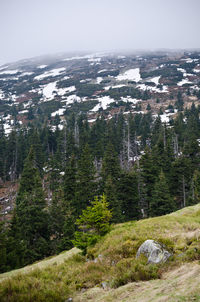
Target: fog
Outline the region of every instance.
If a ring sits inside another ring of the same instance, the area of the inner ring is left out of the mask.
[[[200,48],[200,20],[199,16],[200,8],[200,0],[194,0],[95,0],[5,0],[0,0],[0,64],[30,57],[61,52],[82,51],[126,50],[168,48],[174,49],[179,48]]]

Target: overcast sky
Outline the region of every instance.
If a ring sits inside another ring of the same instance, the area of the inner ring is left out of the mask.
[[[0,0],[0,63],[3,63],[44,54],[60,52],[77,51],[130,50],[132,49],[179,48],[200,48],[200,0]]]

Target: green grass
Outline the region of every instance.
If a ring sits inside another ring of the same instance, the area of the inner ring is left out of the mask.
[[[75,301],[118,301],[118,294],[122,302],[125,294],[123,288],[129,289],[129,283],[138,284],[141,280],[143,291],[143,296],[137,300],[132,299],[131,301],[146,301],[145,292],[148,299],[148,286],[155,285],[155,294],[151,300],[158,301],[165,294],[171,295],[170,301],[189,301],[189,291],[193,287],[185,285],[184,292],[175,292],[174,297],[169,289],[167,293],[157,292],[163,281],[166,287],[171,283],[162,279],[164,275],[174,271],[178,273],[178,268],[187,263],[193,263],[197,264],[200,259],[200,246],[199,242],[200,234],[200,203],[165,216],[147,219],[136,222],[134,221],[116,225],[113,226],[111,232],[104,237],[95,247],[89,249],[87,257],[79,255],[77,248],[54,257],[24,268],[0,275],[1,284],[0,289],[0,301],[65,301],[70,297],[74,297]],[[152,239],[164,243],[168,249],[173,253],[173,257],[165,264],[157,265],[147,265],[145,257],[140,257],[137,261],[135,257],[138,247],[147,239]],[[192,293],[195,300],[191,301],[199,301],[200,292],[198,288],[194,288]],[[101,288],[101,282],[106,282],[109,289],[105,297],[105,292]],[[174,282],[174,287],[179,280],[173,274]],[[97,262],[92,260],[98,257]],[[124,301],[129,301],[128,299],[124,297]]]

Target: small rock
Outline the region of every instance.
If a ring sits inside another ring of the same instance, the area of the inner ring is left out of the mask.
[[[148,259],[148,263],[157,263],[166,262],[167,260],[171,255],[163,246],[163,245],[153,240],[146,240],[140,247],[137,252],[136,257],[137,258],[142,254],[144,254]]]
[[[101,285],[104,290],[107,289],[108,286],[107,282],[102,282]]]

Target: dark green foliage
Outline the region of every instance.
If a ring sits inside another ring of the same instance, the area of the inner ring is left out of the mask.
[[[199,159],[200,154],[199,139],[200,127],[199,114],[200,110],[193,104],[191,108],[179,113],[175,120],[170,123],[171,128],[162,124],[159,116],[155,121],[150,111],[146,114],[137,114],[126,116],[121,113],[114,115],[112,119],[107,119],[106,113],[102,112],[93,124],[88,123],[86,114],[77,115],[69,110],[62,130],[57,126],[51,130],[48,120],[35,124],[35,119],[29,123],[29,129],[20,128],[6,136],[0,123],[0,176],[1,186],[6,180],[17,181],[20,175],[20,185],[16,200],[16,207],[12,214],[12,220],[9,227],[5,226],[1,232],[2,271],[19,267],[48,255],[53,254],[72,247],[72,242],[76,229],[75,222],[78,217],[91,203],[95,195],[106,193],[109,203],[109,210],[113,211],[111,221],[115,223],[168,213],[176,209],[199,202],[200,198],[199,177],[200,170]],[[84,248],[98,240],[99,234],[88,235],[83,232],[76,234],[76,238]],[[52,125],[60,123],[58,118],[51,121]]]
[[[7,246],[6,237],[6,230],[5,226],[3,222],[0,222],[0,273],[2,273],[6,271],[7,269],[7,251],[6,244]]]
[[[90,150],[88,145],[86,145],[83,149],[80,159],[78,162],[78,169],[76,177],[76,182],[75,205],[76,211],[78,215],[80,214],[83,209],[87,206],[94,197],[96,192],[97,187],[95,181],[95,170],[93,162],[93,159],[91,155]]]
[[[166,180],[166,179],[164,174],[162,170],[161,172],[158,180],[155,184],[152,194],[152,198],[150,204],[150,216],[158,216],[167,214],[175,210],[175,205],[173,199],[170,195],[170,193]]]
[[[120,181],[118,187],[118,195],[119,204],[121,205],[123,221],[129,221],[133,219],[138,219],[139,217],[139,200],[138,183],[137,174],[132,172],[128,173],[123,172],[120,177]]]
[[[19,263],[24,265],[25,264],[31,263],[49,254],[48,241],[49,243],[49,215],[45,209],[46,205],[44,194],[40,177],[39,172],[35,164],[35,157],[34,152],[32,147],[31,149],[25,163],[20,183],[20,186],[16,202],[16,209],[13,217],[13,221],[11,225],[11,238],[17,243],[15,248],[16,254],[20,258]],[[19,247],[20,253],[18,250]]]
[[[117,188],[116,181],[115,183],[111,176],[112,175],[108,175],[106,182],[105,181],[104,191],[109,201],[109,206],[112,211],[113,215],[112,218],[112,222],[121,222],[122,220],[122,212],[121,201],[122,200],[118,199],[117,192]]]

